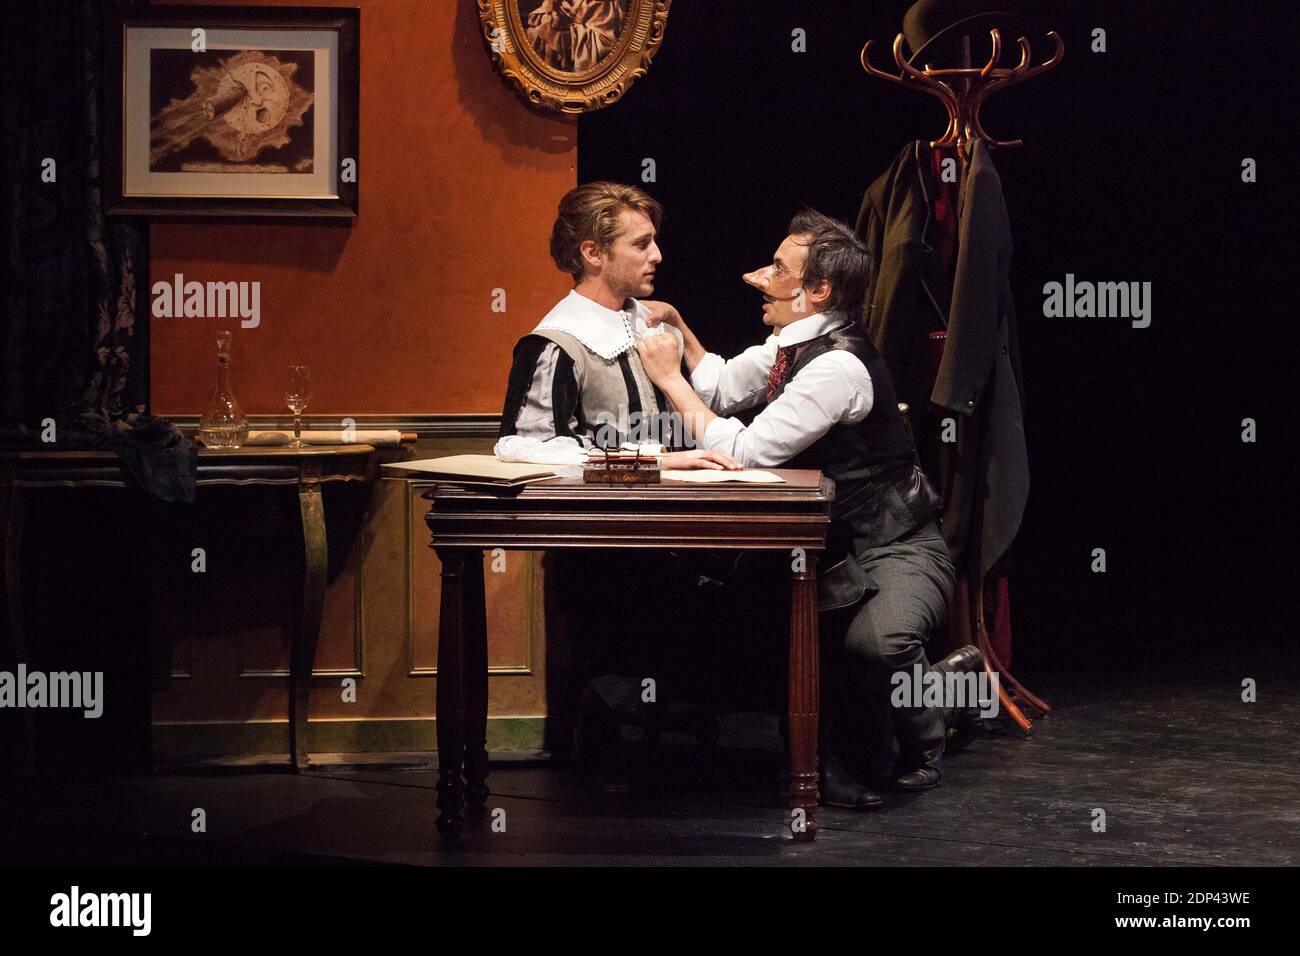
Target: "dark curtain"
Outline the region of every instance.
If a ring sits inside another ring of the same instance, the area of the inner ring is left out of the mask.
[[[116,422],[147,409],[148,391],[147,221],[141,218],[105,217],[101,201],[100,137],[107,80],[103,74],[103,22],[113,10],[145,9],[147,0],[31,0],[6,9],[4,30],[0,30],[0,136],[4,174],[0,194],[0,221],[3,225],[3,321],[0,325],[0,425],[36,425],[42,420]],[[54,160],[54,182],[47,182],[46,159]]]

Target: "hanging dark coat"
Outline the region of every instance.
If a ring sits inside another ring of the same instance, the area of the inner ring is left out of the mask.
[[[1012,251],[1010,226],[999,177],[984,143],[976,140],[957,201],[957,244],[951,281],[937,253],[930,147],[921,141],[909,145],[866,191],[856,228],[870,251],[876,272],[865,302],[869,333],[892,372],[900,401],[909,403],[915,416],[957,419],[957,442],[949,480],[944,483],[945,509],[942,528],[956,567],[981,580],[1010,546],[1018,531],[1028,494],[1029,476],[1022,415],[1023,398],[1015,314],[1008,273]],[[943,357],[935,376],[926,333],[946,330]]]

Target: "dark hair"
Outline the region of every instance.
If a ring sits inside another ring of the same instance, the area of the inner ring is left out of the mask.
[[[601,249],[608,249],[619,235],[619,215],[625,209],[641,212],[649,218],[657,231],[661,225],[663,210],[658,202],[636,187],[607,181],[598,181],[578,186],[564,195],[558,205],[558,215],[553,225],[550,242],[550,254],[559,270],[571,273],[576,283],[585,275],[580,245],[587,240],[595,241]]]
[[[808,238],[808,250],[802,278],[804,287],[814,286],[823,279],[829,282],[832,291],[825,307],[827,311],[847,311],[851,313],[861,309],[872,274],[872,265],[866,246],[847,225],[810,208],[805,208],[791,219],[788,231],[791,236]]]

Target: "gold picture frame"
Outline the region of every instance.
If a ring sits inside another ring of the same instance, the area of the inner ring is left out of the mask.
[[[513,83],[532,106],[576,115],[603,108],[617,101],[634,81],[645,74],[664,37],[671,0],[476,0],[485,44],[503,78]]]

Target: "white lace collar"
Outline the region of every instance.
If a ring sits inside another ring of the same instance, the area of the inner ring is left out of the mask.
[[[649,310],[634,299],[628,298],[625,310],[611,310],[573,290],[547,314],[534,331],[555,330],[567,333],[575,337],[588,349],[606,360],[611,360],[635,347],[636,340],[644,335],[662,332],[662,327],[648,328],[644,322]]]

